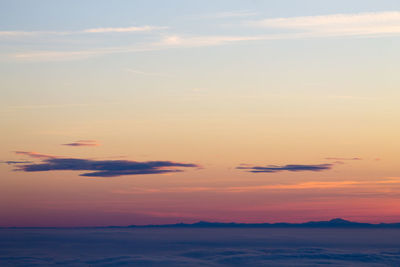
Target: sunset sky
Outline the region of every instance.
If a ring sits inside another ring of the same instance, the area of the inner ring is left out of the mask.
[[[0,2],[0,226],[79,226],[153,224],[205,221],[236,222],[299,222],[340,217],[361,222],[400,222],[400,2],[396,0],[212,0],[196,1],[58,0],[10,0]]]

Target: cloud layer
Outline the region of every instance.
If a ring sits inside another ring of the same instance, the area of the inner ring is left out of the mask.
[[[195,229],[176,229],[172,228],[158,229],[100,229],[21,229],[17,231],[4,230],[0,232],[0,266],[167,266],[352,266],[358,267],[371,266],[400,266],[398,230],[376,231],[365,229],[302,229],[246,229],[212,228],[199,230]]]
[[[332,164],[326,164],[308,165],[304,165],[291,164],[282,166],[269,165],[265,167],[257,166],[246,167],[248,166],[241,166],[237,167],[237,169],[248,170],[249,172],[256,173],[273,173],[285,171],[297,172],[304,171],[312,171],[316,172],[321,171],[328,170],[332,168]]]

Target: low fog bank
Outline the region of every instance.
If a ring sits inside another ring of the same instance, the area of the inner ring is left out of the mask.
[[[124,265],[147,266],[263,266],[314,266],[330,264],[334,266],[400,266],[400,229],[286,229],[240,229],[218,228],[176,229],[172,228],[154,229],[139,228],[141,229],[0,229],[0,266],[42,266],[51,265],[74,266],[117,266]]]

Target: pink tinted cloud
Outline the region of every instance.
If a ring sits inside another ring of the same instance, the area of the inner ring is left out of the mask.
[[[243,186],[210,187],[183,187],[161,188],[137,188],[114,190],[111,193],[124,195],[135,194],[177,193],[213,192],[218,193],[245,193],[261,191],[271,191],[275,190],[279,191],[288,190],[302,190],[325,189],[345,189],[347,188],[352,189],[361,188],[365,190],[371,189],[372,191],[387,192],[387,187],[391,185],[391,189],[394,193],[395,189],[394,186],[400,186],[400,177],[389,177],[373,181],[358,181],[354,180],[338,181],[316,181],[302,182],[291,184],[275,184],[265,185]]]
[[[50,155],[38,153],[36,152],[19,151],[15,151],[16,154],[20,155],[24,155],[34,158],[50,159],[59,158],[56,156]]]

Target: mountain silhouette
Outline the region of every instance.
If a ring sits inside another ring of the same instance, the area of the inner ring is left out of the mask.
[[[213,222],[201,221],[194,223],[190,224],[182,223],[175,224],[155,225],[132,225],[127,227],[151,228],[156,227],[162,228],[162,227],[185,228],[279,228],[283,227],[292,228],[400,228],[400,223],[382,223],[376,224],[355,222],[346,220],[341,218],[335,218],[328,221],[313,221],[301,223],[288,223],[284,222],[278,223],[236,223],[232,222],[228,223],[218,222]]]
[[[140,225],[118,226],[99,226],[77,227],[0,227],[0,229],[66,229],[64,228],[72,229],[89,229],[93,228],[97,229],[108,228],[400,228],[400,223],[381,223],[377,224],[356,222],[350,221],[340,218],[335,218],[327,221],[313,221],[301,223],[289,223],[285,222],[275,223],[239,223],[231,222],[227,223],[223,222],[213,222],[201,221],[193,223],[162,224],[158,225]]]

